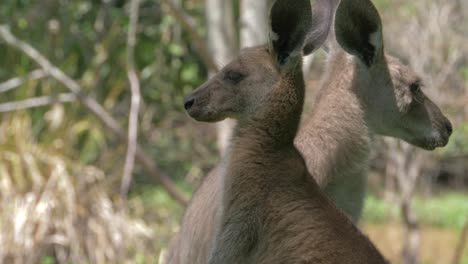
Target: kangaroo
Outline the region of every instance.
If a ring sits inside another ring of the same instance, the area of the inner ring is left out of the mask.
[[[304,156],[309,170],[328,196],[355,221],[359,219],[364,199],[368,158],[372,143],[372,135],[386,135],[396,137],[428,150],[446,145],[452,130],[451,123],[420,89],[425,85],[416,73],[397,59],[385,54],[382,41],[382,28],[380,18],[377,11],[370,1],[357,0],[352,3],[344,0],[335,15],[335,34],[330,34],[329,56],[326,73],[322,79],[321,88],[311,115],[304,122],[295,140],[295,145]],[[168,252],[169,257],[174,254],[185,256],[197,263],[206,263],[211,240],[213,236],[215,223],[220,211],[217,204],[221,196],[219,187],[220,171],[219,165],[209,173],[196,193],[186,211],[181,229],[171,242]],[[374,52],[375,56],[369,57],[369,51]]]
[[[268,45],[243,49],[238,57],[186,98],[184,106],[191,117],[198,121],[215,122],[228,118],[234,118],[238,121],[229,151],[220,168],[220,183],[221,195],[217,201],[220,213],[215,225],[216,230],[208,263],[386,263],[385,259],[363,234],[325,196],[308,171],[304,159],[293,143],[300,123],[304,99],[304,82],[302,72],[302,49],[312,23],[312,14],[309,0],[292,1],[276,0],[270,12],[270,40]]]
[[[312,112],[305,121],[294,142],[305,158],[309,170],[326,194],[330,198],[356,222],[360,219],[364,201],[369,156],[372,144],[372,135],[380,135],[398,138],[418,147],[429,150],[446,145],[452,132],[452,125],[437,106],[423,93],[424,82],[412,69],[384,52],[382,25],[378,12],[369,0],[346,1],[342,0],[335,14],[335,34],[330,34],[328,64]]]

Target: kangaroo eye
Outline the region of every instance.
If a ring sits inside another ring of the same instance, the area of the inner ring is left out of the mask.
[[[225,73],[224,79],[230,81],[234,83],[237,83],[241,81],[244,77],[244,75],[238,72],[230,71],[229,71]]]
[[[410,85],[410,91],[413,93],[415,93],[419,91],[420,89],[420,83],[414,83]]]

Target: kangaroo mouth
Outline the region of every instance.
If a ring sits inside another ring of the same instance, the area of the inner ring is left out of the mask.
[[[187,109],[187,113],[190,117],[199,122],[209,122],[209,123],[222,121],[225,118],[216,113],[212,111],[207,110],[202,107],[194,107],[188,110]]]
[[[421,147],[426,150],[435,150],[435,149],[440,147],[444,147],[447,143],[443,143],[442,141],[435,140],[431,140],[430,142],[422,146]]]
[[[216,122],[221,120],[216,113],[216,112],[211,109],[208,102],[205,97],[189,95],[184,101],[184,107],[188,115],[195,120],[201,122]]]
[[[426,150],[434,150],[437,148],[443,147],[447,145],[450,137],[447,132],[443,134],[439,133],[435,133],[438,135],[435,135],[419,142],[414,142],[415,145],[422,148]]]

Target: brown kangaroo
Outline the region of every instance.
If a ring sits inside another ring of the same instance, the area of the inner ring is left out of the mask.
[[[334,40],[334,35],[330,34],[331,41],[329,61],[313,111],[302,127],[295,141],[297,147],[305,157],[309,170],[330,198],[356,221],[360,215],[365,193],[366,174],[372,134],[388,135],[400,138],[426,149],[432,149],[446,144],[451,133],[451,124],[421,90],[423,84],[415,72],[391,56],[383,55],[382,28],[378,13],[369,1],[342,2],[336,16],[337,34],[341,34],[338,39],[345,50],[350,51],[351,55],[347,54]],[[195,194],[190,205],[187,209],[180,232],[172,239],[168,254],[170,260],[173,254],[181,255],[182,263],[206,263],[215,224],[219,211],[217,202],[220,198],[219,165],[205,179]],[[366,65],[364,55],[369,48],[378,51],[370,66]],[[375,27],[374,42],[367,41],[374,32],[365,31],[364,27]],[[351,20],[349,14],[354,14]]]
[[[215,225],[216,230],[208,263],[386,263],[386,261],[364,235],[322,193],[319,187],[307,170],[304,159],[294,145],[303,107],[304,91],[304,82],[301,69],[304,41],[312,24],[312,14],[309,0],[294,1],[278,0],[273,5],[270,15],[270,40],[268,45],[244,49],[237,58],[186,98],[185,107],[190,116],[199,121],[214,122],[230,117],[238,120],[229,151],[220,167],[220,181],[221,195],[217,201],[220,213]]]

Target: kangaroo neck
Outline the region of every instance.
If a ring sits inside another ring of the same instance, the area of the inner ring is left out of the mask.
[[[341,176],[361,174],[366,170],[370,151],[371,137],[367,124],[361,98],[353,84],[357,83],[355,79],[359,65],[342,52],[331,56],[335,63],[330,63],[320,90],[312,113],[301,129],[296,140],[296,144],[305,157],[307,165],[312,175],[316,177],[319,184],[324,187],[332,180]]]
[[[235,128],[232,141],[233,151],[238,147],[261,151],[275,151],[287,146],[293,146],[294,139],[297,133],[303,108],[304,98],[304,82],[300,64],[300,63],[289,71],[284,73],[278,82],[273,86],[269,95],[262,103],[262,110],[249,117],[238,120],[237,127]]]
[[[244,183],[251,185],[262,185],[265,177],[283,181],[290,181],[297,177],[302,177],[306,171],[304,160],[294,145],[294,141],[300,121],[304,97],[304,83],[300,66],[298,70],[285,74],[277,84],[273,87],[269,96],[264,103],[263,111],[250,118],[238,120],[232,139],[231,145],[223,162],[223,188],[227,190],[232,188],[228,186],[238,186]],[[230,197],[230,191],[226,191],[225,196]],[[289,171],[286,177],[284,171]],[[294,168],[292,171],[285,168]],[[243,189],[248,188],[246,185]]]

